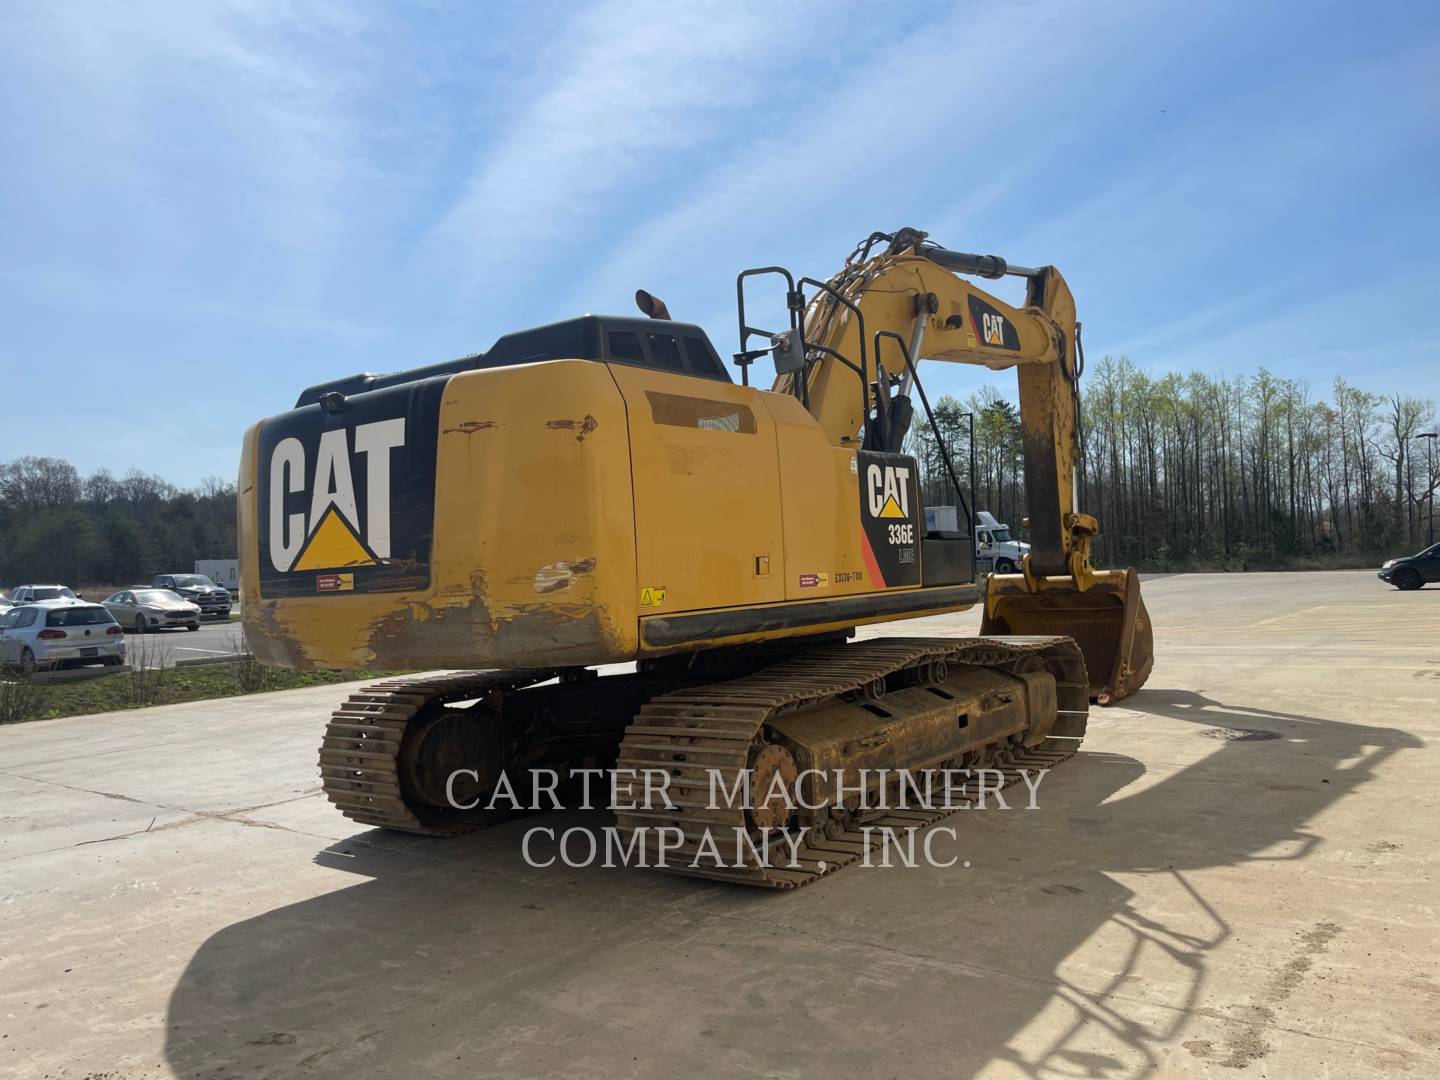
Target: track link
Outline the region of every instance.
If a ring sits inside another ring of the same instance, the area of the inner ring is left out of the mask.
[[[369,685],[353,694],[331,715],[319,754],[319,765],[325,797],[347,817],[362,824],[430,836],[455,836],[485,825],[484,816],[408,803],[401,787],[401,751],[407,726],[430,707],[525,687],[557,676],[556,669],[522,669],[501,672],[464,671],[423,678],[389,680]]]
[[[675,809],[616,810],[617,825],[627,840],[638,839],[652,866],[659,851],[651,841],[657,828],[674,827],[683,831],[683,843],[666,849],[665,871],[756,886],[787,889],[804,886],[857,861],[882,843],[882,835],[832,825],[823,836],[811,833],[794,860],[782,844],[775,859],[785,865],[763,865],[744,852],[746,866],[691,865],[691,860],[705,853],[705,833],[719,832],[727,838],[748,829],[744,807],[712,807],[708,803],[711,771],[717,771],[731,790],[769,721],[863,689],[878,679],[942,659],[947,665],[1006,666],[1036,654],[1065,650],[1069,655],[1057,685],[1062,710],[1087,709],[1087,679],[1078,648],[1066,637],[965,639],[891,638],[814,649],[772,667],[732,680],[679,690],[655,698],[642,708],[621,742],[618,769],[667,771]],[[1052,767],[1074,755],[1080,742],[1077,738],[1052,738],[996,762],[1006,787],[1020,780],[1021,770]],[[891,811],[865,821],[868,827],[913,828],[926,826],[965,808],[959,803],[951,807]],[[733,847],[733,841],[720,841],[721,852]]]

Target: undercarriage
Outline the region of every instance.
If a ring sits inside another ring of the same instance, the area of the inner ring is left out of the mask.
[[[1086,666],[1077,644],[1063,637],[893,638],[847,643],[833,638],[754,649],[717,650],[642,662],[634,673],[601,676],[590,668],[458,673],[377,683],[353,695],[332,715],[319,756],[325,794],[345,815],[362,824],[433,836],[451,836],[517,817],[534,771],[611,770],[616,826],[651,866],[675,872],[774,888],[796,888],[854,862],[882,842],[885,829],[922,827],[970,804],[975,788],[952,789],[953,778],[991,770],[997,787],[1017,781],[1024,769],[1047,768],[1073,755],[1084,732],[1088,711]],[[946,791],[946,798],[907,804],[900,786]]]

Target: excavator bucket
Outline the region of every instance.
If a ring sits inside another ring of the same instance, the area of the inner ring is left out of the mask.
[[[1094,572],[1091,584],[1082,591],[1069,576],[1036,579],[1037,589],[1032,592],[1024,575],[993,575],[989,576],[981,635],[1066,635],[1078,643],[1087,666],[1090,698],[1102,705],[1114,703],[1138,690],[1146,682],[1153,664],[1153,636],[1150,618],[1140,595],[1139,578],[1133,569]]]

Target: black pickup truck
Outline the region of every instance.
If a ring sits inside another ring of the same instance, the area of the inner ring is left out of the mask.
[[[157,575],[152,581],[152,587],[172,590],[184,598],[200,607],[202,616],[228,617],[232,606],[232,598],[229,592],[206,577],[194,574]]]

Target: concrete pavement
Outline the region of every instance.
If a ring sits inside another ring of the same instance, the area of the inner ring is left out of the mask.
[[[1440,1073],[1440,995],[1434,738],[1440,733],[1440,588],[1399,594],[1366,573],[1179,575],[1145,583],[1156,630],[1157,665],[1147,688],[1120,707],[1093,713],[1085,751],[1046,779],[1039,810],[958,814],[958,838],[934,846],[970,867],[853,869],[794,894],[762,894],[631,870],[530,868],[520,856],[520,836],[538,818],[448,842],[365,831],[340,817],[319,797],[313,760],[324,716],[346,689],[337,686],[0,728],[0,1076],[140,1077],[1211,1076],[1425,1076]],[[973,613],[888,627],[881,632],[972,632],[978,618]],[[599,813],[547,814],[545,824],[598,823]]]
[[[172,666],[178,661],[213,658],[230,655],[245,648],[241,623],[227,619],[201,622],[199,630],[167,629],[143,635],[132,632],[127,634],[131,664],[144,660],[146,666]]]

